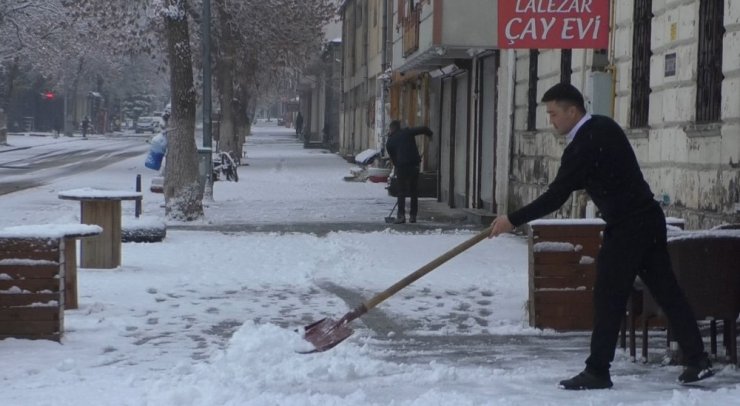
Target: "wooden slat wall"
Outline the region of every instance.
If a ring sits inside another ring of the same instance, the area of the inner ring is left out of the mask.
[[[592,297],[596,271],[596,259],[600,244],[603,225],[582,224],[531,225],[529,233],[529,318],[531,327],[549,328],[561,331],[591,330],[593,322],[593,314]],[[577,251],[534,251],[534,245],[542,242],[565,242],[582,247]]]
[[[0,238],[0,338],[14,337],[19,338],[60,340],[63,332],[65,242],[63,238]]]

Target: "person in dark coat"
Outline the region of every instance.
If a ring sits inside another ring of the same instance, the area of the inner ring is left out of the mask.
[[[89,129],[90,121],[90,120],[86,115],[82,121],[82,137],[85,138],[86,138]]]
[[[410,205],[409,222],[415,223],[418,210],[418,193],[417,188],[421,159],[416,143],[415,136],[421,134],[431,137],[433,133],[428,127],[401,128],[400,121],[394,120],[389,125],[389,135],[386,145],[386,150],[393,164],[396,178],[398,183],[396,224],[405,223],[405,198],[410,197]]]
[[[303,125],[303,117],[300,111],[299,113],[298,111],[295,122],[295,127],[296,135],[300,135],[302,133]]]
[[[674,275],[667,250],[666,219],[640,169],[634,152],[624,132],[617,123],[608,117],[588,114],[585,109],[583,95],[572,85],[561,83],[550,88],[543,97],[550,119],[558,134],[565,136],[567,142],[556,177],[545,192],[529,204],[507,215],[499,216],[493,221],[489,238],[511,231],[515,227],[544,216],[558,209],[575,190],[585,189],[599,210],[606,225],[597,261],[597,275],[593,294],[594,308],[594,324],[591,338],[590,355],[587,359],[585,370],[574,377],[560,382],[562,389],[603,389],[612,387],[609,370],[614,357],[621,321],[625,313],[626,303],[636,277],[640,277],[665,313],[684,356],[684,370],[677,380],[681,383],[690,383],[712,376],[713,372],[692,310]]]

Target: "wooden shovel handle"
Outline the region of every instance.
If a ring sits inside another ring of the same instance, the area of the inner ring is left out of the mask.
[[[475,236],[456,246],[404,278],[393,285],[384,291],[378,294],[363,304],[364,310],[368,311],[399,291],[454,257],[483,240],[490,235],[491,227],[488,227]]]

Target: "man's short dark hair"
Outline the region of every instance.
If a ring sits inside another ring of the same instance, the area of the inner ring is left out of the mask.
[[[394,120],[390,122],[389,126],[389,130],[391,131],[395,131],[400,130],[401,126],[401,124],[400,120]]]
[[[554,101],[559,103],[563,102],[570,105],[577,107],[582,113],[586,112],[583,95],[581,93],[577,88],[570,84],[564,83],[558,83],[546,91],[542,98],[542,102],[547,102]]]

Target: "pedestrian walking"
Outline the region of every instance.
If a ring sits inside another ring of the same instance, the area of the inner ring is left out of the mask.
[[[302,134],[303,124],[303,117],[300,111],[299,113],[298,111],[295,122],[295,127],[296,135],[300,136]]]
[[[421,159],[416,143],[415,136],[421,134],[431,137],[433,133],[430,128],[426,127],[401,128],[400,121],[394,120],[389,125],[388,139],[386,143],[386,150],[392,162],[398,186],[397,191],[397,213],[396,224],[405,223],[405,199],[410,197],[409,223],[415,223],[418,211],[418,182]]]
[[[90,122],[90,118],[89,120],[88,116],[85,116],[82,121],[81,125],[82,129],[82,137],[85,139],[89,128]]]
[[[55,120],[54,123],[53,127],[54,129],[54,137],[57,138],[59,137],[62,130],[62,125],[60,121],[61,120]]]
[[[590,352],[584,371],[572,378],[559,382],[562,389],[603,389],[612,387],[609,369],[614,357],[621,321],[625,313],[626,304],[636,276],[640,277],[665,313],[684,356],[684,368],[677,380],[682,383],[695,382],[714,375],[693,312],[673,273],[667,248],[665,216],[643,176],[632,148],[624,132],[618,124],[609,117],[587,114],[583,97],[579,90],[569,84],[560,83],[550,88],[542,98],[551,122],[558,134],[565,136],[567,142],[556,177],[545,192],[529,204],[507,215],[499,216],[493,221],[489,238],[511,231],[515,227],[544,216],[558,209],[575,190],[585,189],[606,222],[603,238],[597,261],[597,275],[593,293],[594,309],[594,324],[591,337]]]

